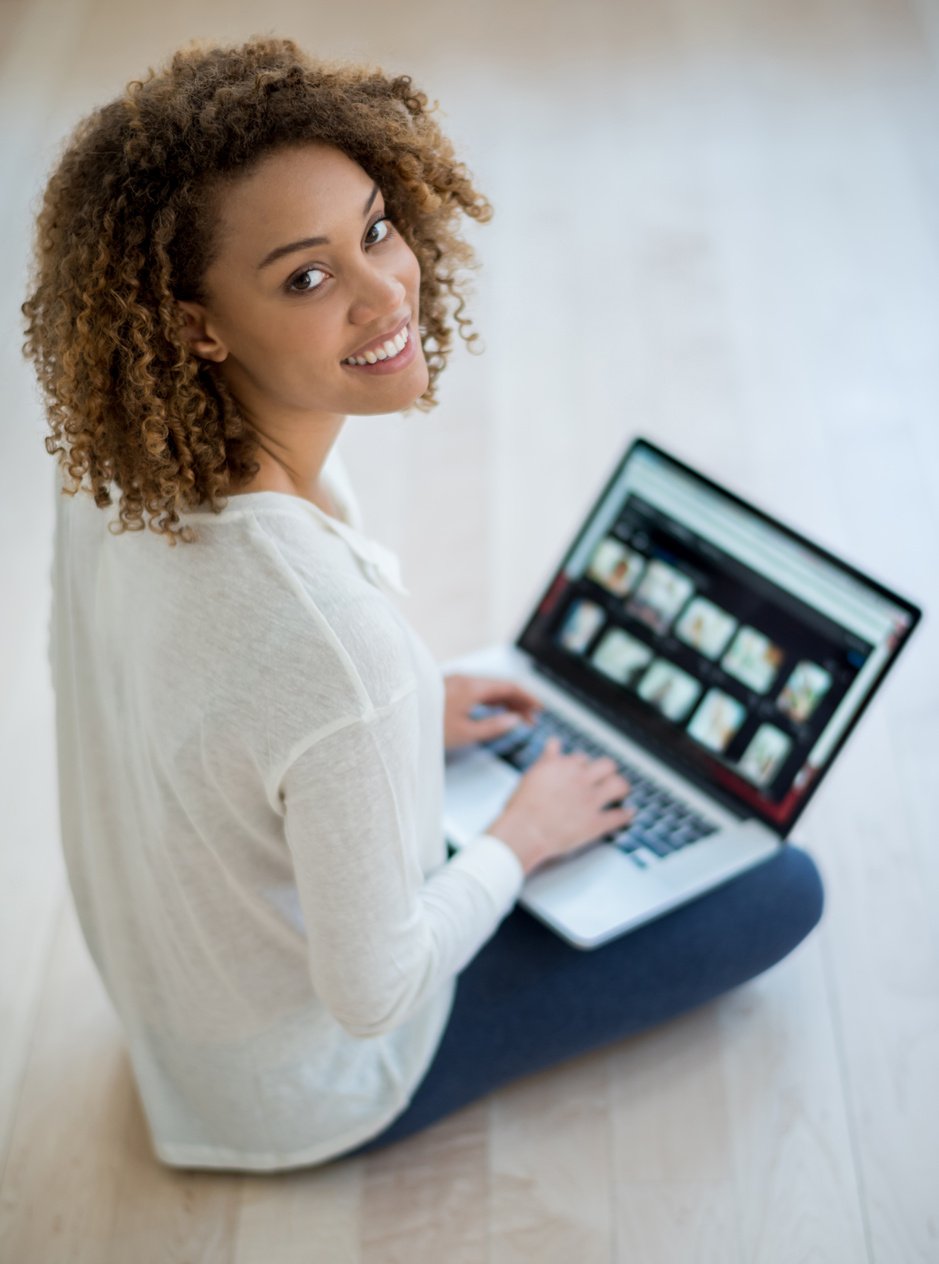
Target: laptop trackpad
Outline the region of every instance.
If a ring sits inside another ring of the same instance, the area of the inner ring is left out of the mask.
[[[763,826],[749,820],[726,828],[714,836],[691,846],[649,869],[638,871],[626,855],[610,845],[592,846],[537,871],[527,879],[520,901],[573,943],[590,948],[619,932],[662,913],[775,852],[780,843]]]
[[[614,848],[600,845],[590,847],[580,853],[543,867],[527,878],[521,897],[521,903],[556,927],[565,937],[588,947],[596,936],[611,927],[623,925],[646,912],[654,896],[647,878],[644,882],[623,854]]]
[[[444,803],[446,817],[459,824],[459,831],[449,827],[447,832],[456,845],[460,845],[486,829],[500,813],[521,779],[519,772],[479,747],[459,752],[447,758]]]

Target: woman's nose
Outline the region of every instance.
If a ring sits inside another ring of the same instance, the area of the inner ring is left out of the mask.
[[[350,316],[352,323],[366,324],[380,316],[400,310],[404,303],[407,291],[403,280],[391,273],[375,268],[364,270],[358,284],[356,297],[352,305]]]

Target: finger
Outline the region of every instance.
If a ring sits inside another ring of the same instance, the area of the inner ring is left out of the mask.
[[[629,825],[636,815],[636,809],[629,807],[622,807],[618,806],[607,808],[601,811],[600,815],[605,831],[610,831],[623,828]]]
[[[543,704],[539,698],[516,682],[509,680],[493,682],[501,687],[502,695],[506,701],[527,708],[543,709]]]
[[[625,797],[631,790],[631,782],[619,771],[619,767],[613,759],[604,756],[594,759],[587,770],[590,784],[602,787],[610,792],[611,796],[615,794]]]
[[[467,685],[479,698],[494,704],[503,703],[518,698],[521,691],[519,687],[511,680],[498,677],[471,676],[466,678]]]
[[[630,792],[632,788],[629,780],[617,772],[615,772],[604,778],[598,783],[613,796],[621,797],[625,798]]]
[[[591,779],[597,781],[602,780],[617,770],[617,766],[612,758],[606,756],[602,756],[591,761],[590,768]]]
[[[475,740],[482,742],[493,740],[517,728],[522,726],[522,717],[512,712],[508,712],[474,721],[473,730]]]
[[[513,681],[499,678],[479,677],[472,678],[474,694],[477,698],[491,704],[509,706],[524,713],[532,718],[543,710],[543,703],[534,695]]]
[[[533,720],[537,719],[545,710],[544,704],[539,698],[523,689],[519,688],[517,698],[515,705],[522,710]]]

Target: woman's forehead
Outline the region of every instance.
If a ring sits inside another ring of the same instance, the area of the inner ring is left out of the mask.
[[[225,182],[217,203],[219,244],[233,246],[246,239],[273,238],[273,244],[294,232],[304,236],[327,236],[347,225],[350,214],[359,217],[374,185],[372,178],[351,158],[338,148],[318,141],[276,150],[264,156],[248,171]]]

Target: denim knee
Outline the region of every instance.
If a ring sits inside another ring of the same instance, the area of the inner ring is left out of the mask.
[[[822,877],[812,857],[800,847],[790,843],[785,846],[781,854],[781,866],[785,871],[787,919],[793,947],[804,939],[819,922],[824,911],[825,895]]]

